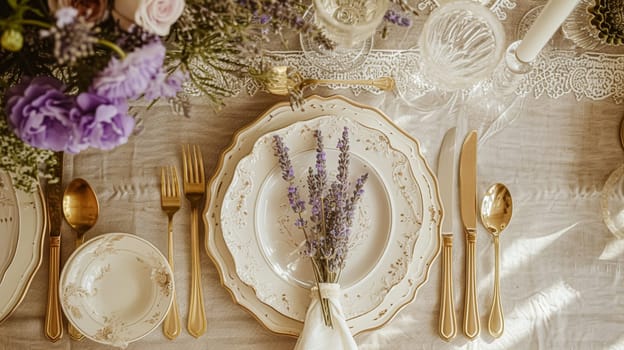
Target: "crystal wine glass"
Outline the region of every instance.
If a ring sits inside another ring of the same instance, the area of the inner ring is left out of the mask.
[[[314,0],[313,5],[305,16],[307,20],[313,20],[324,32],[327,37],[336,43],[336,48],[332,50],[327,50],[317,46],[304,34],[300,35],[301,44],[306,57],[314,64],[322,69],[334,72],[347,72],[362,64],[372,48],[372,37],[382,21],[389,6],[389,0]]]

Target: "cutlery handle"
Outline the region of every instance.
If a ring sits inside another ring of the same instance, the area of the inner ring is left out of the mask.
[[[177,297],[174,288],[173,293],[173,302],[171,308],[168,313],[163,323],[163,333],[168,339],[172,340],[178,337],[180,333],[181,328],[178,308]],[[171,268],[172,272],[174,271],[174,265],[173,236],[172,217],[169,217],[168,222],[168,262]]]
[[[61,236],[50,236],[49,276],[48,287],[47,304],[45,318],[45,335],[50,341],[55,342],[62,338],[63,332],[63,328],[62,324],[58,293],[59,289],[60,251]]]
[[[187,327],[190,334],[198,339],[206,330],[206,320],[201,282],[201,275],[199,253],[199,234],[198,225],[199,227],[198,209],[196,205],[193,204],[191,212],[191,288],[189,310],[188,323]]]
[[[476,229],[468,229],[466,232],[466,264],[465,297],[463,327],[464,334],[470,339],[472,339],[479,335],[480,329],[480,324],[477,301],[476,282]]]
[[[450,234],[443,234],[442,261],[442,287],[440,296],[441,300],[439,320],[439,331],[440,335],[444,340],[449,341],[455,337],[456,333],[456,321],[454,307],[453,282],[452,263],[452,254],[453,236]]]
[[[394,89],[395,85],[394,79],[390,77],[382,77],[375,79],[366,79],[350,80],[328,79],[306,79],[301,83],[300,87],[302,88],[309,85],[324,84],[340,84],[363,85],[367,85],[375,87],[381,90],[389,91]]]
[[[84,339],[84,335],[76,328],[75,328],[71,322],[68,322],[68,335],[69,333],[71,339],[76,341],[80,341]],[[78,234],[75,243],[75,249],[79,248],[84,242],[84,236],[85,238],[84,231],[82,234]]]
[[[498,338],[503,334],[504,328],[504,320],[502,307],[500,297],[500,287],[499,270],[500,264],[499,243],[499,239],[496,235],[493,239],[494,240],[495,260],[494,287],[493,298],[488,323],[488,328],[489,332],[493,337]]]

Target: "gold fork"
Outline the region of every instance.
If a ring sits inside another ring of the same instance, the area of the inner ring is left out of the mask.
[[[162,210],[168,215],[168,261],[172,271],[174,270],[174,257],[173,242],[173,216],[179,210],[181,203],[180,188],[176,168],[172,166],[161,168],[161,204]],[[180,321],[176,294],[174,288],[173,295],[173,304],[163,323],[163,332],[166,337],[171,340],[175,339],[180,333]]]
[[[201,282],[201,277],[199,251],[199,209],[205,190],[205,179],[203,159],[200,149],[197,145],[185,145],[182,147],[183,153],[183,159],[184,191],[186,197],[191,204],[191,286],[188,322],[187,327],[190,334],[196,338],[202,335],[206,330],[206,320]]]

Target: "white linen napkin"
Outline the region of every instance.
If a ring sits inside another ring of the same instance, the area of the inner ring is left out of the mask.
[[[328,299],[331,312],[333,328],[326,326],[324,320],[322,312],[322,307],[319,298],[319,294],[317,287],[313,287],[310,294],[311,302],[307,310],[306,316],[303,329],[294,348],[296,350],[324,350],[328,349],[339,350],[357,350],[357,345],[347,325],[339,299],[340,291],[340,285],[335,283],[320,283],[319,286],[321,296]]]

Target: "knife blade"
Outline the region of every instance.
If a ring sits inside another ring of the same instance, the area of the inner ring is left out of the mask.
[[[56,168],[54,174],[58,181],[50,182],[46,183],[46,207],[49,224],[49,247],[50,245],[47,304],[45,319],[45,335],[50,341],[55,342],[62,338],[63,334],[62,318],[59,303],[58,289],[60,265],[61,227],[61,223],[62,197],[63,193],[62,184],[63,162],[63,153],[58,151],[55,155],[57,162]]]
[[[454,206],[453,195],[453,191],[455,184],[455,150],[456,128],[451,128],[446,133],[443,139],[439,154],[437,172],[439,189],[443,207],[442,232],[442,238],[443,242],[442,251],[442,287],[440,295],[439,334],[444,340],[449,341],[455,337],[456,333],[456,324],[453,287],[452,256],[452,252],[453,232],[452,227]]]
[[[463,329],[465,335],[471,339],[475,338],[480,333],[480,325],[477,301],[476,284],[476,216],[477,196],[476,192],[477,174],[477,133],[474,129],[466,137],[461,149],[459,168],[460,206],[461,217],[466,238],[466,260],[465,264],[466,272]]]

